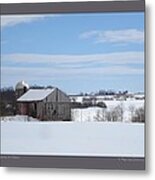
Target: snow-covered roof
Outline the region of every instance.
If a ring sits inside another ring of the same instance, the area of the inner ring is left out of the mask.
[[[54,91],[55,88],[51,89],[31,89],[27,91],[24,95],[17,99],[18,102],[22,102],[25,101],[23,102],[27,101],[25,102],[36,101],[40,101],[44,99],[50,94]]]
[[[135,94],[134,97],[137,98],[144,98],[146,96],[143,94]]]

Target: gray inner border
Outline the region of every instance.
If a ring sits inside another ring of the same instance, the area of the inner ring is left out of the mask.
[[[81,169],[108,169],[127,170],[144,170],[145,168],[145,158],[125,157],[95,157],[69,156],[43,156],[23,155],[1,155],[1,166],[4,167],[22,167],[43,168],[60,168]]]
[[[21,167],[44,168],[65,168],[88,169],[112,169],[133,170],[145,170],[145,158],[113,157],[98,157],[68,156],[42,156],[20,155],[0,155],[0,167]],[[81,13],[114,12],[145,12],[145,0],[132,0],[130,1],[106,1],[100,2],[102,1],[96,2],[98,1],[92,2],[60,2],[54,3],[56,2],[50,3],[32,3],[0,4],[0,15],[19,14],[30,14],[63,13]]]
[[[13,14],[35,14],[40,13],[38,14],[45,13],[75,13],[102,12],[123,12],[136,11],[136,12],[145,10],[145,1],[143,0],[130,0],[128,1],[100,1],[80,2],[63,2],[43,3],[27,3],[1,4],[1,10],[0,14],[2,15]]]

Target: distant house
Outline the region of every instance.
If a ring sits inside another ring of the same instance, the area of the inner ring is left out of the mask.
[[[114,100],[114,95],[98,95],[99,96],[96,96],[97,100],[97,104],[99,102],[107,101],[110,101]]]
[[[145,99],[145,95],[140,93],[138,94],[134,94],[134,98],[137,100],[144,100]]]
[[[127,98],[126,95],[116,95],[115,98],[115,100],[120,101],[126,101]]]
[[[94,105],[96,104],[96,97],[94,96],[84,96],[82,100],[82,103],[86,105],[91,105],[89,106]]]
[[[71,120],[71,115],[70,100],[68,96],[63,92],[57,88],[54,88],[50,89],[29,89],[27,92],[17,99],[19,114],[24,115],[33,116],[31,117],[37,118],[41,120],[56,121],[64,121]]]

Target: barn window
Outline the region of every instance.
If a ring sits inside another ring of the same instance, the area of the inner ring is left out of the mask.
[[[52,110],[53,109],[53,105],[51,104],[47,104],[48,110]]]

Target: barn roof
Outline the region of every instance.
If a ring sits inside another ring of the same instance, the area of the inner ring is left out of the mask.
[[[52,89],[31,89],[29,90],[23,95],[19,98],[16,100],[19,102],[27,102],[36,101],[40,101],[44,99],[56,89],[54,88]]]

